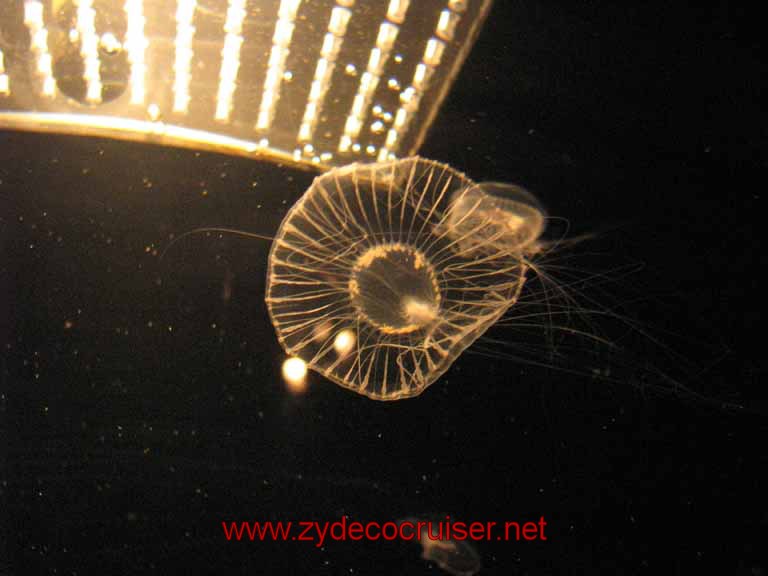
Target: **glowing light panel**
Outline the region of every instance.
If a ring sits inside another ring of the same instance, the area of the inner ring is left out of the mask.
[[[0,128],[63,132],[141,140],[231,152],[324,169],[352,162],[401,157],[415,154],[490,8],[491,0],[383,0],[375,3],[357,0],[204,0],[0,0],[0,35],[4,42],[0,52]]]

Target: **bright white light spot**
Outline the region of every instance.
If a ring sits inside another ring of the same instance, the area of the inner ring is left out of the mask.
[[[344,356],[353,350],[356,342],[355,332],[349,329],[344,329],[337,334],[334,340],[334,349],[340,356]]]
[[[159,120],[160,114],[160,107],[156,104],[153,103],[148,106],[147,112],[150,120],[155,121]]]
[[[282,367],[282,374],[286,382],[288,389],[293,393],[303,393],[306,389],[306,385],[307,365],[305,361],[297,357],[292,357],[285,360]]]
[[[113,33],[107,32],[101,36],[100,41],[100,47],[109,54],[113,54],[117,52],[122,49],[122,44],[118,40]]]

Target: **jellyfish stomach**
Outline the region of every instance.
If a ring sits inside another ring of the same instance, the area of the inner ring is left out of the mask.
[[[422,328],[436,320],[440,309],[441,297],[435,271],[424,255],[414,247],[401,243],[390,243],[372,246],[359,257],[350,277],[349,290],[353,303],[362,317],[382,332],[388,334],[406,334]]]

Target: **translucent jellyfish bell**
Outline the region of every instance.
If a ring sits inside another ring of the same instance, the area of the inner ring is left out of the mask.
[[[416,157],[374,164],[354,164],[321,174],[286,215],[274,240],[269,259],[266,302],[279,339],[286,351],[339,385],[378,400],[391,400],[418,395],[439,377],[463,351],[492,325],[517,299],[524,282],[527,265],[519,250],[512,250],[482,228],[511,205],[521,215],[523,203],[506,197],[492,202],[490,193],[447,165]],[[531,231],[516,241],[518,247],[533,241]],[[542,225],[534,223],[528,227],[539,230]]]
[[[454,235],[459,238],[461,247],[473,247],[492,251],[499,249],[522,254],[536,252],[537,242],[545,227],[545,213],[538,201],[530,192],[516,185],[496,182],[483,182],[459,191],[453,199],[455,206],[448,225]]]
[[[472,576],[480,571],[482,564],[481,558],[472,544],[465,539],[452,538],[446,526],[444,533],[444,520],[449,518],[432,518],[428,516],[424,518],[408,517],[398,521],[400,532],[406,536],[414,535],[413,541],[421,545],[423,559],[436,564],[444,571],[454,576]]]

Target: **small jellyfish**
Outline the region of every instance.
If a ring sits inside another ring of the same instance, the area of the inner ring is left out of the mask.
[[[454,576],[472,576],[480,570],[482,563],[478,553],[471,543],[463,539],[451,538],[444,537],[439,521],[426,520],[413,517],[409,517],[398,522],[401,531],[408,529],[413,530],[414,540],[420,544],[422,548],[421,556],[424,560],[435,563],[443,570]]]
[[[287,214],[273,242],[268,265],[266,302],[279,340],[288,354],[304,360],[308,367],[344,387],[377,400],[394,400],[418,395],[444,373],[453,361],[516,302],[544,225],[544,213],[530,194],[515,186],[491,183],[477,184],[449,166],[417,157],[380,163],[350,165],[321,174]]]
[[[524,254],[534,253],[538,248],[538,241],[545,227],[545,213],[535,197],[526,190],[516,185],[494,182],[482,182],[465,191],[461,191],[454,200],[456,205],[452,212],[448,225],[455,234],[463,238],[462,242],[464,246],[473,246],[480,250],[509,250]],[[462,233],[471,230],[471,235]]]

